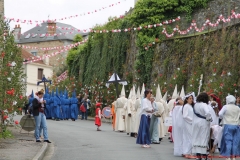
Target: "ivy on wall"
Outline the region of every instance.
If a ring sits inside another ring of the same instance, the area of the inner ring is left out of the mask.
[[[102,34],[98,33],[90,33],[88,42],[85,44],[76,48],[69,56],[68,66],[71,76],[75,76],[77,81],[84,86],[91,86],[96,78],[102,82],[106,82],[115,69],[121,78],[124,77],[130,82],[131,87],[132,83],[137,84],[147,83],[147,86],[155,87],[158,82],[164,94],[167,90],[170,94],[173,90],[176,83],[179,91],[184,84],[186,92],[194,91],[197,94],[201,74],[203,74],[203,84],[202,91],[216,94],[223,98],[227,94],[237,94],[238,86],[240,86],[238,64],[240,64],[239,57],[239,49],[240,37],[238,33],[239,26],[236,26],[218,31],[190,37],[172,39],[168,40],[161,34],[162,28],[160,27],[143,30],[135,32],[106,33]],[[174,18],[182,13],[190,16],[194,9],[204,7],[211,0],[205,0],[201,1],[197,0],[145,0],[138,2],[133,12],[128,15],[123,19],[110,22],[103,26],[95,26],[94,30],[109,30],[119,28],[126,28],[144,26],[147,24],[154,24],[159,23],[167,19]],[[135,66],[134,70],[127,70],[126,63],[126,58],[130,47],[131,36],[136,34],[136,46],[137,44],[136,59],[132,62]],[[143,47],[148,45],[154,41],[159,43],[147,50]],[[169,32],[173,29],[169,26],[165,26]],[[136,79],[135,71],[138,74]]]
[[[156,46],[154,57],[152,73],[158,73],[157,77],[158,81],[162,88],[163,93],[167,91],[172,92],[176,83],[178,86],[179,91],[184,84],[186,93],[194,91],[197,95],[201,74],[203,74],[203,85],[201,91],[205,91],[209,93],[214,93],[224,99],[229,94],[237,95],[239,91],[240,81],[240,71],[238,66],[240,63],[239,54],[240,50],[239,43],[240,45],[239,25],[234,26],[206,34],[179,39],[175,39],[166,41],[161,44]]]
[[[204,0],[202,1],[196,0],[143,0],[137,3],[132,14],[128,18],[131,23],[136,27],[141,26],[145,26],[149,24],[157,24],[162,22],[167,19],[171,19],[185,13],[190,21],[191,15],[194,9],[197,8],[205,7],[210,0]],[[161,42],[167,38],[161,34],[163,27],[151,28],[153,29],[142,30],[138,31],[137,36],[137,44],[139,48],[139,52],[137,58],[136,68],[138,71],[140,77],[140,81],[144,83],[150,84],[151,80],[151,73],[154,56],[154,49],[150,47],[147,51],[143,48],[155,41]],[[169,26],[165,26],[170,33],[174,30]]]

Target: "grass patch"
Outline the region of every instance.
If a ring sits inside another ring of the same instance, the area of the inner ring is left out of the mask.
[[[5,131],[1,132],[0,133],[0,139],[4,138],[3,139],[9,138],[13,138],[14,137],[11,131],[6,129]]]

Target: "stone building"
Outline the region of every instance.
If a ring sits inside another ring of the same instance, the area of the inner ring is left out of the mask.
[[[26,74],[27,76],[25,80],[26,87],[25,89],[25,93],[29,95],[29,93],[30,95],[33,89],[34,93],[42,89],[44,89],[44,85],[42,84],[41,83],[38,87],[37,84],[37,82],[42,80],[44,74],[47,79],[48,79],[52,77],[53,73],[53,67],[49,65],[46,65],[42,60],[31,63],[27,63],[23,65],[23,70],[25,75]],[[33,57],[33,55],[25,50],[22,49],[22,57],[23,59],[27,59]]]
[[[21,33],[21,29],[20,25],[16,25],[14,29],[15,42],[20,45],[24,45],[30,48],[23,48],[27,51],[33,55],[36,56],[48,55],[56,52],[60,50],[61,49],[44,50],[40,48],[62,47],[73,43],[73,40],[76,34],[80,34],[85,39],[87,38],[88,34],[88,33],[83,32],[79,32],[77,29],[70,25],[62,23],[49,21],[33,28],[27,31],[23,34]],[[66,57],[67,53],[68,52],[64,52],[62,53],[57,55],[49,58],[44,58],[44,63],[47,65],[51,65],[53,66],[59,63],[61,63],[57,59]]]

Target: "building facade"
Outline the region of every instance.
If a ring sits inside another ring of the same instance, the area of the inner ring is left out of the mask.
[[[53,73],[53,67],[44,63],[44,61],[37,61],[33,63],[27,63],[23,65],[24,74],[28,75],[27,76],[25,80],[26,85],[26,89],[25,91],[28,95],[32,93],[32,89],[34,92],[34,93],[42,89],[44,89],[44,85],[42,82],[38,87],[37,82],[38,82],[42,80],[43,76],[44,76],[48,79],[52,77]],[[22,50],[22,55],[23,59],[27,59],[33,57],[33,55],[25,50]]]
[[[44,50],[39,48],[44,48],[61,47],[66,46],[73,43],[73,42],[75,35],[80,34],[85,39],[87,38],[88,34],[89,33],[79,32],[77,29],[70,25],[62,23],[49,21],[45,23],[44,23],[29,30],[23,34],[21,33],[21,29],[20,25],[16,25],[14,29],[14,32],[15,42],[21,45],[27,46],[29,48],[23,48],[30,53],[35,56],[39,56],[48,55],[59,51],[61,49]],[[44,63],[47,65],[56,66],[54,65],[59,65],[59,59],[63,59],[66,58],[68,52],[64,52],[52,57],[44,59]]]

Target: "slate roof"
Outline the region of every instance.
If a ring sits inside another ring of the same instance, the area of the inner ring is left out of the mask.
[[[40,37],[39,33],[40,34],[46,34],[48,29],[47,26],[48,25],[47,23],[43,23],[39,26],[37,26],[25,32],[23,36],[22,34],[19,41],[16,42],[19,44],[30,43],[39,42],[43,42],[55,40],[68,40],[72,41],[77,33],[83,36],[84,37],[88,35],[88,33],[84,32],[78,32],[77,29],[74,27],[70,25],[58,22],[56,22],[56,26],[61,28],[56,28],[56,34],[64,33],[69,32],[74,32],[71,34],[63,34],[49,37],[49,36]],[[72,28],[76,29],[77,30],[72,30],[68,29],[69,30],[64,29],[64,31],[62,28]],[[28,33],[30,34],[29,38],[24,38],[27,37]],[[34,37],[32,34],[38,34],[38,35]]]
[[[22,50],[22,58],[24,59],[28,59],[29,58],[34,57],[32,54],[23,49]],[[33,62],[35,63],[44,64],[44,65],[46,64],[42,61],[44,60],[41,60]]]

